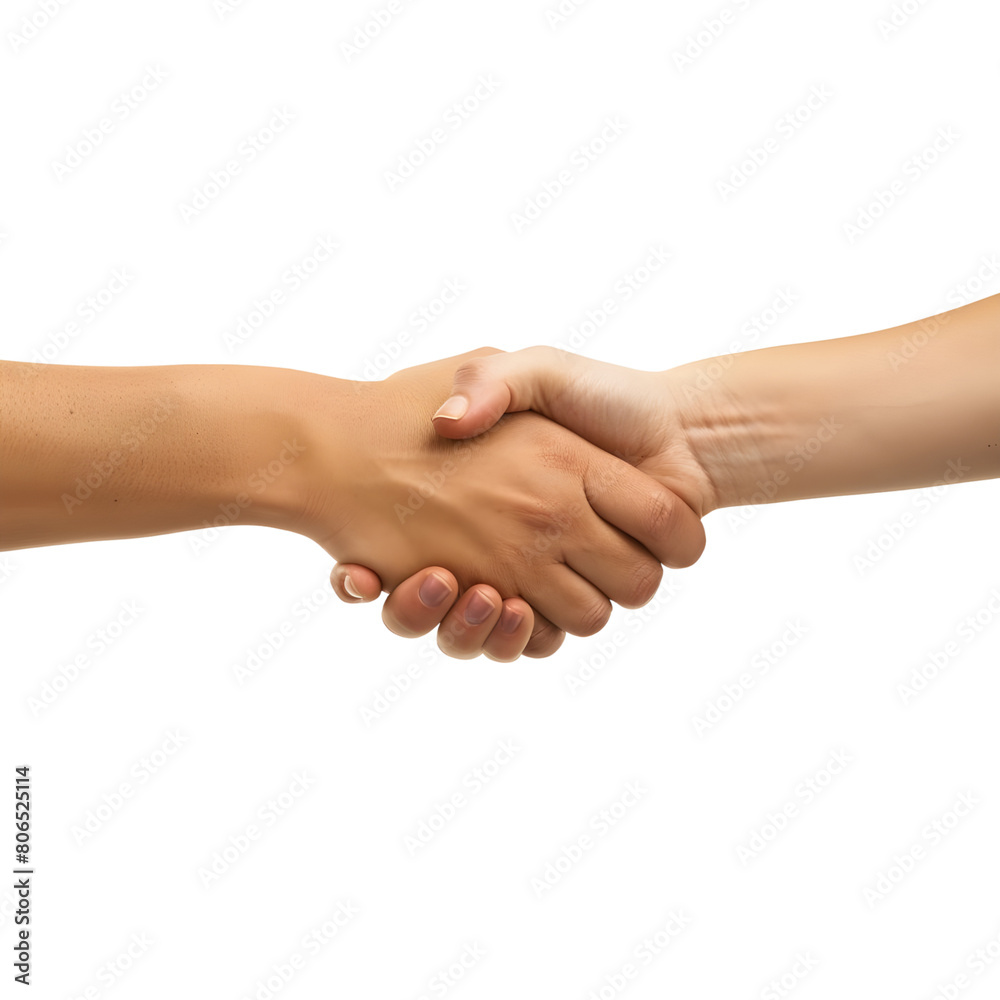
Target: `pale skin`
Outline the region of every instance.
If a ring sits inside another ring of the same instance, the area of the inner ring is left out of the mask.
[[[356,383],[289,369],[199,365],[117,368],[0,362],[0,549],[162,534],[214,525],[254,524],[306,534],[343,563],[364,559],[371,575],[393,590],[422,566],[450,566],[452,573],[422,573],[408,585],[423,607],[438,612],[446,599],[450,617],[438,641],[451,656],[487,655],[500,660],[552,652],[565,632],[590,635],[606,623],[613,602],[638,608],[654,595],[662,565],[687,566],[699,557],[705,540],[699,518],[676,495],[647,475],[537,413],[514,414],[472,443],[438,437],[427,418],[473,354],[408,369],[380,383]]]
[[[472,359],[457,371],[451,395],[432,418],[440,436],[460,440],[489,427],[505,412],[535,410],[628,462],[679,496],[700,518],[719,508],[821,497],[910,489],[1000,477],[1000,294],[945,313],[873,333],[723,355],[660,372],[636,371],[544,347]],[[382,613],[387,625],[401,634],[420,635],[439,625],[452,628],[451,603],[458,591],[449,573],[434,566],[392,590]],[[381,579],[366,566],[340,564],[333,570],[334,587],[343,600],[372,600],[380,594]],[[433,609],[421,603],[416,588],[428,572],[449,580],[452,596]],[[355,594],[344,590],[349,576]]]

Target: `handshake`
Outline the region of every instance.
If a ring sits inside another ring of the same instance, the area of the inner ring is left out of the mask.
[[[438,644],[451,656],[502,659],[552,654],[568,633],[591,636],[607,623],[613,602],[636,609],[655,596],[663,566],[685,567],[699,559],[706,541],[701,519],[715,509],[798,499],[924,487],[1000,477],[1000,295],[934,317],[864,335],[727,354],[660,372],[637,371],[541,346],[507,354],[487,349],[401,371],[380,382],[352,382],[290,369],[224,365],[103,368],[0,362],[0,467],[4,468],[0,550],[198,529],[235,509],[238,523],[275,526],[311,537],[338,561],[331,583],[344,601],[369,601],[388,590],[382,619],[397,634],[417,637],[438,626]]]
[[[391,592],[382,613],[386,625],[397,634],[417,637],[438,626],[438,643],[448,655],[466,658],[483,653],[497,660],[549,655],[560,646],[565,632],[591,636],[607,623],[613,602],[633,609],[652,599],[662,576],[661,565],[684,567],[698,559],[706,541],[699,517],[721,504],[717,489],[693,452],[683,425],[691,407],[681,407],[664,375],[618,368],[547,347],[505,354],[488,349],[400,372],[384,381],[359,388],[358,439],[365,453],[347,511],[337,497],[317,498],[307,506],[316,513],[306,532],[340,560],[330,580],[344,601],[373,600],[385,586]]]
[[[340,562],[330,578],[341,599],[369,601],[388,588],[382,619],[393,632],[418,636],[438,626],[438,646],[454,657],[486,655],[499,660],[550,655],[566,633],[589,636],[607,624],[612,602],[635,609],[653,598],[661,578],[661,565],[684,568],[699,559],[706,541],[701,519],[713,510],[789,500],[936,486],[1000,476],[1000,295],[938,315],[871,334],[722,355],[657,373],[627,369],[546,347],[505,354],[488,350],[408,370],[370,388],[362,424],[371,438],[372,469],[360,481],[381,486],[356,494],[356,512],[346,517],[339,532],[318,539]]]

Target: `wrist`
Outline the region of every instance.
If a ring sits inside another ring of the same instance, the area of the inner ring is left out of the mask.
[[[884,353],[870,336],[786,345],[714,357],[675,369],[669,373],[685,399],[690,447],[716,488],[716,507],[729,507],[900,488],[912,484],[902,480],[894,461],[890,424],[904,420],[909,408],[885,400]],[[882,411],[893,414],[889,420],[872,416]]]
[[[267,449],[257,448],[248,463],[260,491],[256,522],[309,536],[338,559],[346,527],[356,518],[373,483],[378,482],[384,462],[383,447],[392,436],[391,411],[379,406],[383,382],[352,381],[304,371],[277,369],[257,369],[265,373],[257,394],[273,426]],[[267,489],[259,488],[263,479]]]
[[[704,513],[716,509],[789,498],[786,494],[792,476],[786,458],[799,433],[781,386],[766,386],[761,365],[746,363],[748,355],[722,355],[683,365],[663,373],[663,378],[679,418],[687,449],[703,472],[706,481]]]
[[[354,382],[305,371],[275,368],[243,368],[241,377],[242,389],[238,416],[232,425],[240,442],[235,449],[241,455],[236,477],[228,487],[247,512],[242,522],[295,531],[327,546],[351,516],[351,497],[361,483],[369,479],[375,458],[366,430],[373,416],[373,383]]]
[[[305,392],[319,376],[290,369],[249,366],[219,367],[213,370],[216,398],[210,420],[218,435],[220,460],[227,471],[221,482],[201,493],[198,501],[207,509],[209,524],[252,524],[300,532],[307,507],[308,413]]]

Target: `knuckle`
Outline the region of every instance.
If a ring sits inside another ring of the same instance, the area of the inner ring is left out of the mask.
[[[532,634],[524,650],[523,655],[533,658],[543,658],[551,655],[556,652],[564,640],[565,633],[549,622],[538,625]]]
[[[631,608],[641,607],[650,601],[656,593],[662,580],[663,569],[660,563],[648,558],[642,558],[633,568],[626,594],[626,600],[620,602],[624,607]]]
[[[578,441],[568,436],[564,428],[554,422],[537,420],[531,429],[533,446],[537,456],[538,463],[543,467],[555,473],[569,473],[579,477],[584,470]]]
[[[527,545],[530,550],[533,546],[539,554],[559,548],[557,544],[572,524],[572,518],[569,512],[562,511],[548,498],[541,496],[523,498],[520,519],[528,535]]]
[[[547,367],[565,367],[570,363],[573,356],[569,352],[551,345],[541,345],[524,349],[523,353],[530,356],[530,360],[534,363],[543,365]]]
[[[479,380],[483,375],[485,371],[485,359],[474,358],[470,360],[465,361],[455,369],[454,380],[459,383],[473,383]]]
[[[593,599],[580,607],[574,629],[573,634],[584,637],[593,635],[600,631],[608,622],[612,609],[610,603],[606,600]]]
[[[675,495],[665,489],[659,489],[650,494],[647,502],[646,521],[648,529],[652,537],[658,539],[665,539],[674,528],[677,517],[677,506],[679,502]]]
[[[552,346],[545,346],[527,349],[534,355],[529,359],[531,367],[537,372],[544,375],[536,384],[535,391],[538,402],[544,412],[550,411],[571,384],[574,368],[578,363],[578,357],[570,352]]]

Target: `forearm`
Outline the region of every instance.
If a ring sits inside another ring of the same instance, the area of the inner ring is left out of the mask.
[[[972,481],[1000,476],[1000,295],[937,316],[871,334],[725,355],[664,373],[679,409],[690,446],[716,488],[715,507],[923,487],[944,482]]]
[[[191,529],[218,522],[294,527],[298,484],[293,470],[300,447],[289,379],[301,374],[282,369],[236,366],[88,367],[1,362],[0,377],[0,550],[88,540],[132,537]]]

